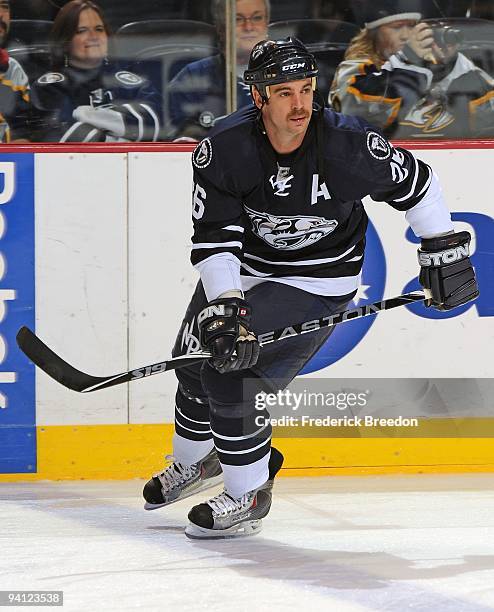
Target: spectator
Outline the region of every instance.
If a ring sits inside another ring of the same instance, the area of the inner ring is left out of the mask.
[[[223,51],[217,55],[196,61],[185,66],[171,82],[169,86],[169,112],[172,126],[169,133],[170,137],[185,136],[195,139],[201,139],[216,120],[226,114],[226,94],[225,57]],[[237,0],[236,7],[237,83],[237,104],[238,108],[252,103],[249,87],[243,83],[243,73],[247,66],[252,47],[261,40],[266,38],[270,12],[269,0]],[[224,49],[225,27],[224,1],[220,0],[213,0],[213,11],[220,41],[220,48]]]
[[[27,142],[29,134],[29,88],[28,79],[23,69],[15,59],[10,57],[5,47],[10,27],[10,0],[0,0],[0,142]]]
[[[374,0],[367,7],[366,27],[353,39],[343,61],[338,68],[331,88],[329,100],[332,107],[345,113],[359,115],[384,131],[388,137],[402,138],[413,137],[457,137],[494,135],[494,79],[458,51],[462,32],[439,22],[434,25],[420,22],[421,14],[412,10],[397,10],[397,3],[390,0]]]
[[[102,141],[130,141],[157,140],[159,135],[159,98],[145,78],[128,70],[124,70],[107,59],[108,52],[109,30],[99,6],[88,0],[71,0],[59,12],[55,20],[51,35],[52,43],[52,71],[44,74],[34,82],[32,89],[32,100],[36,115],[35,132],[37,139],[43,141],[77,142]]]

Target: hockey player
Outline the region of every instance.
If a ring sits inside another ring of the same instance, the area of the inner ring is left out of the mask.
[[[342,115],[315,104],[317,69],[315,59],[298,39],[259,42],[253,49],[245,79],[251,85],[254,106],[232,114],[198,145],[193,155],[194,181],[192,198],[194,230],[191,260],[202,276],[188,308],[174,348],[175,356],[203,347],[210,350],[214,357],[203,365],[178,370],[173,464],[151,479],[143,488],[148,510],[177,501],[217,482],[222,471],[225,488],[219,495],[191,509],[186,534],[192,537],[224,537],[256,533],[270,508],[272,481],[282,462],[282,454],[270,447],[271,429],[267,417],[260,426],[258,416],[266,413],[255,409],[255,395],[261,391],[275,391],[286,386],[330,335],[328,328],[259,349],[257,336],[269,330],[343,311],[358,289],[363,260],[367,219],[361,200],[367,194],[403,213],[422,243],[419,250],[420,282],[431,293],[430,305],[447,310],[474,299],[479,293],[468,254],[469,232],[455,232],[437,179],[430,167],[406,150],[395,148],[377,131],[360,119]]]

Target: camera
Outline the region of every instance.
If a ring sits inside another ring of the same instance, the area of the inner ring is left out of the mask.
[[[452,26],[444,24],[438,24],[433,26],[433,33],[434,41],[439,48],[443,49],[451,45],[456,45],[460,44],[463,40],[463,36],[461,30]]]

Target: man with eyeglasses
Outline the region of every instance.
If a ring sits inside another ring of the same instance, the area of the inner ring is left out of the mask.
[[[28,79],[26,74],[18,62],[10,56],[5,47],[10,27],[11,14],[9,0],[0,0],[0,142],[18,142],[27,141],[29,133],[28,116],[30,99]]]
[[[218,31],[218,36],[221,52],[217,55],[193,62],[184,67],[169,84],[169,107],[170,121],[168,138],[185,138],[199,140],[205,136],[218,119],[226,115],[226,87],[224,46],[225,48],[225,17],[224,0],[213,0],[213,15]],[[269,0],[237,0],[236,7],[237,88],[237,104],[238,108],[251,104],[250,89],[243,83],[243,74],[248,64],[250,53],[255,44],[267,37],[270,9]]]
[[[251,50],[255,44],[264,38],[267,32],[269,8],[264,0],[237,0],[236,27],[237,63],[238,68],[237,73],[241,70],[241,74],[247,67]]]

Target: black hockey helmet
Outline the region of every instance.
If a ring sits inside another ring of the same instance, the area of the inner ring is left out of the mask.
[[[245,84],[256,87],[265,102],[269,97],[269,86],[299,79],[312,78],[312,88],[316,90],[316,78],[318,71],[316,60],[313,54],[309,52],[303,43],[295,37],[288,37],[281,40],[263,40],[256,44],[251,51],[248,68],[244,73],[244,80]]]

